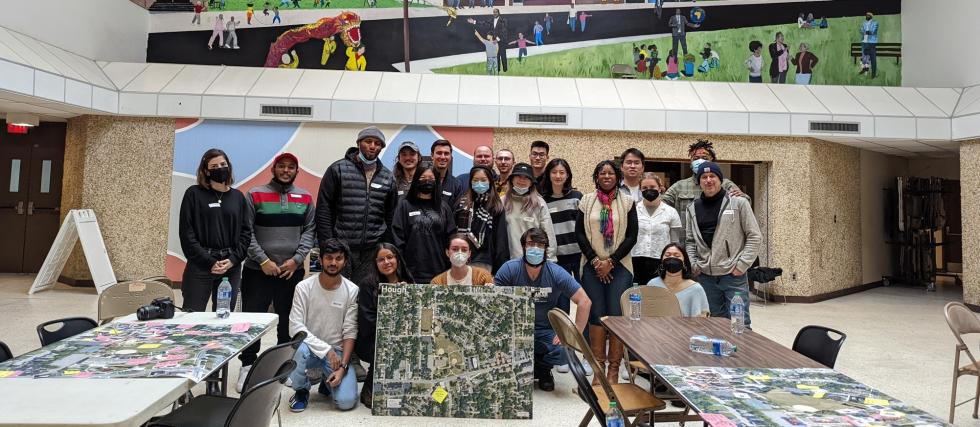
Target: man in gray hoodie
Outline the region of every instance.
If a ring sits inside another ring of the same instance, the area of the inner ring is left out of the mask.
[[[686,213],[686,250],[698,282],[702,285],[707,296],[712,317],[729,317],[729,303],[737,291],[744,295],[746,328],[751,326],[749,313],[747,271],[757,258],[762,239],[759,227],[748,200],[741,197],[732,197],[722,189],[723,175],[719,166],[712,162],[704,162],[697,167],[696,175],[703,194],[688,206]]]

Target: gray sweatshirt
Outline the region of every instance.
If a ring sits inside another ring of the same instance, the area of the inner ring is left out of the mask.
[[[301,331],[308,333],[305,342],[313,354],[322,359],[326,357],[326,353],[332,349],[337,350],[338,356],[342,355],[342,344],[345,339],[356,339],[357,331],[358,287],[348,279],[342,278],[340,286],[334,290],[324,289],[319,282],[319,274],[307,278],[297,284],[289,317],[289,335],[293,336]]]
[[[710,246],[703,240],[698,224],[694,202],[689,205],[686,212],[686,241],[685,248],[693,268],[711,276],[720,276],[730,274],[736,267],[744,274],[756,259],[761,245],[762,237],[758,224],[748,200],[740,197],[733,198],[726,193],[722,202],[712,244]]]

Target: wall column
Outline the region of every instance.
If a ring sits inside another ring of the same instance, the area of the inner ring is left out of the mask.
[[[963,285],[963,298],[965,303],[980,307],[980,217],[971,212],[970,207],[980,206],[980,169],[975,168],[980,160],[980,140],[971,140],[960,143],[960,178],[962,217]]]
[[[116,278],[121,281],[164,274],[164,264],[166,256],[175,132],[173,119],[159,118],[133,118],[85,115],[68,120],[63,182],[62,217],[71,209],[87,208],[95,210]],[[63,280],[72,283],[88,283],[91,279],[80,245],[77,245],[62,273]]]

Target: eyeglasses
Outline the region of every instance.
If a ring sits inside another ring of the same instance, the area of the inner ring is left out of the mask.
[[[535,152],[530,153],[530,155],[531,158],[543,158],[547,156],[547,153]]]
[[[393,255],[387,255],[389,256],[385,256],[376,258],[376,263],[381,263],[389,261],[395,261],[397,258]]]

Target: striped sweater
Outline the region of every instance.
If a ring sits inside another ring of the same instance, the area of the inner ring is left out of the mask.
[[[254,187],[248,191],[246,199],[249,206],[247,218],[253,231],[252,237],[245,266],[254,269],[261,269],[260,264],[266,260],[281,264],[288,259],[293,259],[300,267],[314,244],[314,209],[312,195],[306,190],[290,185],[285,187],[274,180],[268,184]]]
[[[582,193],[576,190],[571,190],[562,197],[556,198],[551,195],[544,196],[552,220],[555,237],[558,245],[557,250],[557,256],[559,257],[575,255],[576,259],[581,252],[579,247],[575,233],[575,225],[577,214],[579,201],[582,197]]]

